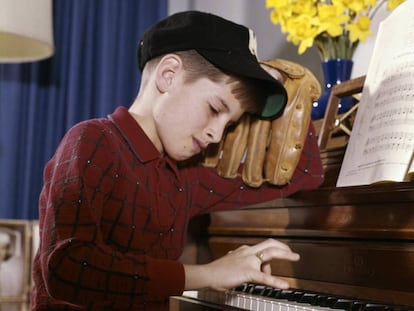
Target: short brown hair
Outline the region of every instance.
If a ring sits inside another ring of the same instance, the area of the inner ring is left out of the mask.
[[[193,82],[201,78],[205,77],[214,82],[221,82],[223,81],[228,84],[232,84],[232,92],[240,102],[243,109],[250,113],[256,113],[262,110],[266,97],[263,86],[258,80],[238,76],[224,72],[209,62],[195,50],[188,50],[184,51],[178,51],[174,53],[182,59],[186,74],[185,81],[189,83]],[[145,70],[152,70],[159,61],[162,56],[159,56],[149,61],[145,66]]]

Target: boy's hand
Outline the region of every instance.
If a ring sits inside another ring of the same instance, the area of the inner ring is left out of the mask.
[[[275,276],[271,275],[271,260],[283,260],[296,261],[300,258],[298,254],[293,252],[286,244],[273,239],[269,239],[252,246],[242,246],[230,252],[226,255],[212,262],[205,265],[185,265],[186,281],[185,290],[209,287],[218,290],[224,290],[233,288],[244,283],[254,283],[266,285],[275,288],[280,288],[284,289],[290,287],[287,282]]]

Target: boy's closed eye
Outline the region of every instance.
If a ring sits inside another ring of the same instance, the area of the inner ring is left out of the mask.
[[[213,116],[214,115],[218,115],[220,111],[213,105],[211,104],[208,106],[210,106],[210,110]]]

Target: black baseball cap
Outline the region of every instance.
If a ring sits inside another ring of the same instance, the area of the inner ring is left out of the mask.
[[[257,46],[254,32],[250,29],[210,13],[195,11],[185,11],[171,15],[152,26],[142,36],[138,49],[138,64],[141,71],[146,62],[158,56],[174,52],[194,49],[207,60],[224,72],[262,81],[264,90],[269,94],[266,98],[262,111],[258,113],[259,117],[271,119],[280,116],[283,111],[287,101],[287,92],[281,83],[275,79],[262,68],[257,58]]]

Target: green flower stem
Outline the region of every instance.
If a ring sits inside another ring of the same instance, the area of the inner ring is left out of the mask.
[[[326,60],[339,58],[344,59],[352,59],[355,49],[358,44],[358,42],[351,43],[347,34],[344,34],[340,36],[333,38],[325,34],[320,34],[315,40],[315,44],[318,49],[320,56],[322,60]]]

